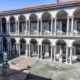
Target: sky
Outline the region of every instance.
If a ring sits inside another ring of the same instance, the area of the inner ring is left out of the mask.
[[[47,4],[51,4],[56,2],[56,0],[0,0],[0,11],[10,10],[17,9],[24,8],[32,6],[42,5]],[[67,0],[59,0],[62,1],[69,1]]]

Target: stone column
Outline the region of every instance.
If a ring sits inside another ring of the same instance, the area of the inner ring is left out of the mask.
[[[66,47],[66,63],[68,63],[68,47]]]
[[[10,42],[10,56],[11,54],[11,40]]]
[[[1,35],[2,33],[2,21],[1,23]]]
[[[26,43],[26,57],[28,57],[28,45]]]
[[[54,46],[54,62],[56,62],[56,46]]]
[[[19,42],[19,44],[19,57],[21,53],[20,44]]]
[[[28,25],[27,27],[27,20],[26,22],[26,33],[28,36],[27,31],[28,33],[28,27],[27,29]]]
[[[74,23],[74,17],[72,17],[71,29],[71,34],[73,34],[73,33],[74,29],[73,31]]]
[[[9,34],[10,34],[9,29],[9,22],[6,22],[6,33]]]
[[[51,46],[51,62],[53,59],[53,46]]]
[[[31,45],[29,43],[29,59],[31,57],[31,53],[30,48]]]
[[[3,40],[1,46],[2,44],[2,54],[3,52]]]
[[[28,27],[29,31],[28,29],[28,35],[30,35],[30,26],[31,28],[30,23],[30,19],[28,22]]]
[[[72,46],[70,49],[70,64],[72,64]]]
[[[17,28],[18,24],[16,20],[15,22],[16,29],[16,33],[18,33],[18,29]]]
[[[53,18],[51,18],[51,35],[53,35]]]
[[[39,51],[40,53],[39,48],[41,46],[37,45],[38,47],[38,59],[40,54],[39,55]]]
[[[42,59],[43,58],[42,53],[42,44],[41,47],[41,51],[40,58]]]
[[[17,23],[17,28],[18,34],[19,36],[19,20]]]
[[[39,19],[37,19],[37,32],[39,36]]]
[[[8,26],[9,29],[8,30],[10,35],[11,30],[10,32],[10,26],[11,28],[10,23],[9,21],[9,28]]]
[[[2,49],[1,42],[0,43],[0,54],[1,52],[2,54],[2,50],[1,47]]]
[[[42,35],[42,23],[43,23],[41,18],[41,21],[40,32],[41,30],[40,35]]]
[[[67,35],[69,35],[69,20],[70,20],[68,16],[67,21]]]
[[[20,56],[20,47],[19,43],[16,43],[16,48],[18,56]]]
[[[17,35],[19,35],[19,21],[17,21],[15,22],[16,28]]]
[[[57,19],[55,19],[55,27],[54,34],[56,35],[57,23]]]
[[[10,54],[10,43],[8,41],[7,46],[7,50],[8,48],[7,52],[9,56]]]

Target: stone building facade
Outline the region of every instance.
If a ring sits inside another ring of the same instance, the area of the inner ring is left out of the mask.
[[[0,12],[0,53],[3,53],[3,51],[7,51],[8,55],[10,56],[14,56],[18,55],[19,56],[23,55],[26,57],[32,57],[40,59],[47,59],[51,60],[55,62],[59,62],[68,63],[72,64],[74,60],[73,58],[76,58],[79,62],[80,58],[80,2],[79,0],[73,1],[71,1],[58,3],[47,5],[38,6],[34,7],[19,9],[7,11]]]

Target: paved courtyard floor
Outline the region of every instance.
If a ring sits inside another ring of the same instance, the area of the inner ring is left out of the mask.
[[[25,69],[27,65],[29,65],[35,62],[36,60],[35,59],[31,59],[27,58],[28,59],[25,59],[21,61],[14,65],[10,65],[10,72],[9,70],[10,74],[9,76],[2,76],[1,69],[2,71],[1,65],[0,68],[0,80],[24,80],[26,76],[26,72],[27,73]]]
[[[13,60],[9,61],[9,65],[10,63],[11,65],[10,66],[10,72],[9,70],[10,74],[9,76],[2,76],[1,69],[2,71],[1,65],[0,68],[0,80],[24,80],[26,77],[26,72],[27,74],[26,68],[29,64],[30,65],[36,61],[37,61],[37,59],[31,58],[17,57],[19,58],[17,58]],[[72,66],[76,66],[80,67],[80,63],[77,63]],[[15,63],[17,64],[13,65],[11,63],[13,62],[17,62]],[[45,61],[47,60],[43,60],[41,61]],[[49,62],[51,62],[50,60]],[[29,80],[31,80],[30,78]],[[32,80],[33,80],[33,79],[32,78]],[[34,78],[34,80],[35,80],[35,79]],[[37,79],[36,78],[36,80],[37,80]],[[41,78],[41,80],[42,80],[42,79]]]

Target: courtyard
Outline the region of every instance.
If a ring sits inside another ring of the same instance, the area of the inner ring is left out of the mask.
[[[44,71],[50,69],[51,70],[55,70],[53,68],[49,66],[50,64],[52,65],[57,64],[55,68],[57,68],[59,64],[60,65],[64,65],[64,64],[58,63],[54,63],[50,61],[46,61],[45,59],[43,60],[38,60],[34,58],[26,58],[22,56],[20,57],[18,57],[13,59],[9,61],[10,67],[10,72],[9,70],[10,73],[9,74],[11,75],[7,76],[2,76],[1,69],[2,71],[1,64],[0,65],[0,80],[25,80],[27,73],[27,69],[26,71],[27,66],[31,65],[30,66],[33,68],[29,71],[32,71],[30,72],[31,74],[30,79],[27,80],[49,80],[51,79],[47,77],[50,77],[50,74],[47,74],[49,72],[49,73],[51,72],[47,71],[46,72]],[[64,66],[69,66],[65,68],[69,68],[70,65],[72,67],[70,68],[76,67],[80,69],[80,64],[78,63],[73,65],[65,64],[66,65]],[[46,63],[50,63],[49,64],[49,65],[45,65]],[[36,75],[37,72],[38,75]],[[45,68],[43,67],[46,66]],[[47,73],[45,74],[43,73]],[[41,69],[42,68],[44,69]]]

